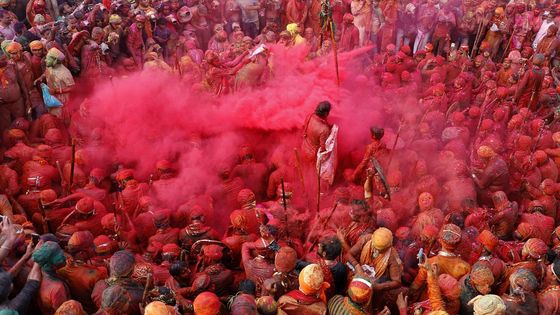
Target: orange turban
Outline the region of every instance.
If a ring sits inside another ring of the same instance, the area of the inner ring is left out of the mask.
[[[492,285],[494,281],[494,277],[492,272],[490,268],[487,266],[483,264],[475,264],[472,269],[470,274],[470,278],[473,284],[478,285]]]
[[[169,315],[173,314],[170,309],[170,306],[168,306],[162,302],[160,301],[155,301],[150,303],[145,307],[144,311],[144,315]]]
[[[534,229],[533,225],[530,225],[532,224],[525,222],[523,222],[519,224],[516,231],[518,232],[521,237],[522,240],[524,240],[531,237],[533,235]]]
[[[78,213],[85,214],[91,214],[94,210],[94,200],[89,197],[85,197],[81,199],[76,203],[75,208]]]
[[[238,194],[237,200],[240,205],[243,206],[252,202],[256,201],[256,198],[254,192],[249,189],[242,189]]]
[[[495,153],[491,147],[482,145],[484,146],[480,146],[477,151],[478,155],[483,158],[489,158],[495,155]]]
[[[73,233],[68,242],[67,246],[69,252],[84,251],[95,248],[93,242],[94,238],[92,233],[88,231],[79,231],[74,233]]]
[[[17,42],[13,41],[13,42],[9,44],[6,48],[6,52],[9,54],[14,54],[23,50],[23,48],[21,44]]]
[[[20,129],[15,128],[11,128],[13,129],[8,130],[7,135],[10,139],[15,139],[13,140],[21,139],[25,138],[26,135],[24,131]]]
[[[214,293],[210,292],[203,292],[197,296],[193,302],[194,312],[198,315],[216,315],[220,313],[221,304],[219,298]]]
[[[478,239],[481,244],[487,249],[492,252],[495,249],[498,244],[498,238],[494,235],[488,230],[484,230],[479,234]]]
[[[45,203],[49,203],[54,201],[57,199],[57,195],[55,191],[52,189],[44,189],[46,190],[42,190],[39,195],[40,197],[41,202],[45,204]]]
[[[203,251],[203,255],[208,258],[214,262],[217,262],[221,260],[223,256],[223,249],[220,245],[211,244],[209,245],[204,246]]]
[[[87,314],[83,308],[80,302],[79,302],[75,300],[69,300],[58,306],[60,307],[56,310],[55,315],[85,315]]]
[[[233,227],[235,228],[242,229],[246,229],[247,227],[247,220],[242,211],[238,210],[234,210],[230,215],[230,221]]]

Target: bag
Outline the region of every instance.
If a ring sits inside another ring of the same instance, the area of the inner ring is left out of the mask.
[[[56,97],[50,94],[48,86],[44,83],[42,83],[41,86],[42,93],[44,104],[49,108],[59,107],[63,105]]]

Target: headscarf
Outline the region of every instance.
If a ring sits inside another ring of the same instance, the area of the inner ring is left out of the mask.
[[[134,255],[130,252],[126,250],[121,250],[114,253],[110,260],[110,271],[111,277],[120,278],[129,276],[132,272],[134,268],[135,263],[135,259]]]
[[[486,295],[480,295],[472,299],[468,304],[473,306],[474,311],[474,315],[501,315],[505,314],[506,307],[504,301],[497,295],[490,294]]]
[[[69,300],[60,305],[60,306],[56,311],[54,315],[87,315],[80,302],[79,302],[75,300]]]
[[[101,307],[103,310],[116,312],[117,311],[123,311],[123,307],[130,302],[131,298],[127,290],[122,287],[118,285],[114,285],[107,288],[103,291],[101,303]]]
[[[195,314],[200,315],[216,315],[220,312],[221,304],[219,298],[214,293],[210,292],[203,292],[196,297],[193,302],[193,306]]]

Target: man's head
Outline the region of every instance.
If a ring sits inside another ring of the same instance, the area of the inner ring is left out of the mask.
[[[383,128],[375,127],[375,126],[370,128],[370,134],[372,138],[373,139],[378,140],[378,141],[382,139],[384,135],[384,130]]]
[[[420,211],[426,211],[432,209],[434,202],[434,200],[433,195],[427,192],[424,192],[420,194],[418,198],[418,204]]]
[[[327,118],[330,112],[331,108],[331,103],[327,101],[321,101],[317,106],[315,110],[315,114],[320,117],[323,118]]]
[[[191,272],[187,263],[183,261],[176,261],[170,265],[169,270],[170,275],[180,283],[184,283],[188,282],[190,278]]]
[[[53,271],[63,267],[66,265],[66,259],[64,253],[60,247],[57,243],[50,241],[46,241],[39,249],[35,250],[32,256],[33,260],[41,266],[41,269],[48,271]]]
[[[538,66],[542,66],[545,60],[545,58],[543,54],[535,54],[532,60],[533,61],[533,65]]]
[[[317,251],[318,255],[325,259],[330,260],[334,260],[341,254],[342,246],[339,239],[335,236],[327,236],[320,240]]]
[[[368,207],[365,201],[363,200],[355,199],[351,201],[351,206],[349,214],[352,220],[352,221],[357,222],[361,221],[369,212]]]
[[[473,266],[471,271],[470,276],[471,285],[481,294],[487,294],[491,292],[491,287],[494,282],[494,277],[492,272],[490,268],[488,268],[485,264],[477,263]]]

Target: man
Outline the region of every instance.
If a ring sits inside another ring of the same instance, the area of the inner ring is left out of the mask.
[[[508,314],[539,315],[539,306],[534,292],[539,286],[539,282],[531,271],[524,269],[518,269],[509,277],[510,287],[510,293],[502,295],[502,298],[506,306]]]
[[[557,275],[560,275],[560,259],[557,258],[549,267],[547,271],[547,275],[546,282],[548,285],[542,290],[538,296],[538,300],[539,312],[540,315],[551,315],[560,313],[560,277]]]
[[[298,314],[315,315],[323,315],[327,314],[326,300],[323,294],[324,289],[328,287],[328,285],[324,280],[322,271],[319,265],[315,264],[307,265],[300,273],[299,278],[299,289],[290,292],[281,297],[278,301],[278,315],[294,315]]]
[[[286,6],[285,10],[286,18],[286,24],[290,24],[294,23],[303,28],[307,19],[309,7],[306,1],[298,0],[288,0]]]
[[[15,38],[16,34],[13,27],[15,22],[17,22],[18,21],[13,19],[13,15],[14,14],[9,11],[2,9],[0,9],[0,36],[4,39],[8,40],[12,40]]]
[[[318,104],[314,113],[309,116],[304,126],[304,130],[302,147],[303,157],[309,162],[315,164],[317,156],[317,152],[321,152],[326,150],[325,143],[331,132],[331,126],[328,122],[327,119],[331,109],[331,104],[327,101],[323,101]]]
[[[533,49],[538,50],[539,45],[542,41],[549,33],[550,27],[555,26],[557,31],[558,28],[555,24],[555,16],[553,11],[544,11],[543,14],[543,20],[537,33],[536,34],[531,46]],[[537,51],[537,53],[541,53],[539,52]]]
[[[260,27],[259,24],[259,12],[261,8],[259,1],[251,0],[237,0],[237,4],[238,4],[241,10],[243,29],[244,33],[252,38],[256,37],[259,32]]]
[[[545,59],[545,65],[548,65],[548,63],[555,54],[560,46],[560,42],[557,37],[558,30],[558,26],[554,24],[548,27],[546,34],[539,43],[536,48],[536,53],[544,55]]]
[[[345,252],[348,252],[359,240],[362,235],[373,232],[374,222],[372,222],[372,218],[366,202],[362,200],[353,200],[351,203],[351,207],[349,213],[352,220],[349,226],[337,229],[337,235]]]
[[[471,266],[465,261],[455,254],[455,250],[459,244],[462,236],[460,228],[453,224],[445,224],[441,230],[439,241],[442,247],[436,256],[428,258],[428,262],[431,266],[435,264],[439,267],[439,272],[448,274],[457,280],[461,279],[462,277],[470,272]],[[410,287],[410,295],[414,297],[419,296],[425,286],[427,277],[427,272],[425,268],[420,268],[419,272]]]
[[[509,185],[509,173],[508,166],[504,159],[495,152],[491,147],[482,145],[478,148],[477,153],[483,164],[483,168],[476,173],[472,173],[472,177],[479,191],[479,199],[484,202],[490,200],[490,197],[493,192],[502,191],[508,191]]]
[[[350,51],[358,47],[360,43],[360,36],[358,28],[354,25],[353,20],[354,22],[354,17],[351,13],[346,13],[343,18],[343,24],[341,37],[340,42],[340,51],[342,52],[346,51]]]
[[[373,293],[371,280],[365,277],[355,276],[348,286],[347,296],[337,295],[330,299],[328,303],[328,309],[330,314],[349,315],[363,315],[370,314],[367,307]]]
[[[42,314],[54,314],[60,305],[71,298],[71,295],[69,289],[63,279],[56,273],[57,269],[64,267],[66,263],[66,259],[63,251],[57,243],[51,241],[47,241],[37,250],[32,255],[33,261],[40,265],[42,274],[42,280],[39,292],[39,296],[37,300]]]
[[[518,84],[514,99],[514,103],[520,108],[526,107],[532,110],[536,110],[539,100],[539,96],[544,78],[544,71],[542,67],[546,57],[542,54],[535,54],[532,60],[533,66],[525,72],[525,74]]]
[[[16,65],[12,63],[8,63],[8,57],[3,53],[0,57],[0,70],[1,74],[0,78],[2,82],[0,89],[0,133],[2,133],[9,128],[10,125],[13,120],[19,117],[24,117],[27,110],[28,98],[28,91],[23,78],[17,69]]]
[[[126,46],[128,50],[135,62],[137,67],[142,67],[143,63],[143,59],[145,46],[144,41],[144,25],[147,19],[142,15],[136,15],[134,22],[128,29],[126,40]]]
[[[491,293],[491,288],[494,283],[494,278],[491,270],[484,264],[477,263],[473,267],[469,275],[466,276],[462,281],[460,299],[461,303],[460,314],[463,315],[472,314],[473,312],[472,306],[468,303],[477,296]]]
[[[59,100],[63,105],[60,107],[54,107],[48,108],[50,113],[57,117],[62,117],[62,108],[69,100],[70,93],[74,88],[75,83],[72,75],[68,69],[64,66],[62,62],[65,58],[65,55],[59,50],[53,47],[48,52],[46,58],[46,68],[45,74],[46,82],[49,88],[49,92]]]
[[[361,237],[359,241],[354,245],[346,255],[348,262],[354,266],[358,275],[364,275],[375,278],[375,282],[371,285],[376,294],[373,304],[376,310],[380,310],[385,306],[392,306],[396,301],[397,291],[401,287],[402,263],[397,252],[393,246],[393,234],[388,228],[380,227],[372,234],[367,234]],[[372,268],[376,271],[374,275],[369,274],[368,268]]]
[[[69,239],[67,249],[71,256],[65,267],[56,272],[65,280],[68,285],[73,297],[81,303],[88,312],[92,313],[97,309],[91,298],[92,291],[96,283],[101,280],[107,278],[107,270],[103,267],[98,267],[88,264],[88,260],[92,256],[94,248],[93,235],[88,231],[80,231],[74,233]]]
[[[140,314],[139,305],[142,300],[144,289],[144,287],[134,280],[131,277],[135,264],[135,258],[133,254],[125,250],[116,252],[111,258],[109,267],[110,271],[110,278],[105,280],[101,280],[96,283],[92,293],[92,299],[97,307],[101,307],[101,298],[106,288],[118,285],[124,288],[130,296],[131,299],[129,308],[127,314],[131,315],[136,314]]]

